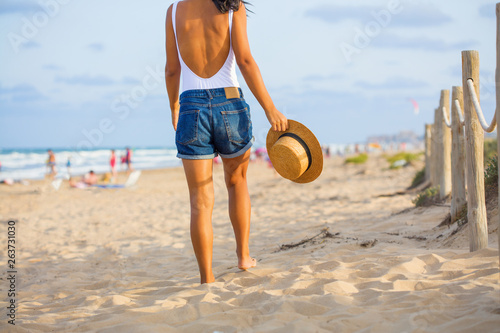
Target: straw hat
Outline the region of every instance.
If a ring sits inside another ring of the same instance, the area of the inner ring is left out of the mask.
[[[317,178],[321,174],[323,167],[323,156],[321,147],[318,141],[312,132],[302,124],[293,120],[288,120],[289,130],[282,132],[277,132],[270,129],[267,136],[266,145],[269,157],[276,171],[283,177],[298,183],[306,183],[311,182]]]

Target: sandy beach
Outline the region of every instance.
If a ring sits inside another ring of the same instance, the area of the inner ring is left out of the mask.
[[[258,259],[257,267],[245,272],[237,268],[234,239],[227,211],[227,196],[220,164],[214,166],[215,206],[213,217],[215,284],[199,285],[198,269],[190,241],[188,193],[183,170],[179,168],[143,172],[135,186],[122,189],[73,189],[65,181],[57,192],[48,180],[0,187],[0,238],[2,273],[0,331],[7,332],[400,332],[500,332],[500,295],[497,232],[498,211],[490,212],[489,248],[470,254],[467,226],[438,226],[450,211],[447,204],[415,209],[412,200],[417,193],[405,191],[422,162],[393,171],[381,156],[371,156],[365,165],[345,165],[340,157],[326,160],[323,174],[312,184],[296,184],[279,177],[264,163],[251,163],[249,170],[249,186],[252,202],[251,254]],[[16,220],[16,326],[9,325],[5,309],[7,305],[7,222]],[[121,173],[119,181],[127,179]]]

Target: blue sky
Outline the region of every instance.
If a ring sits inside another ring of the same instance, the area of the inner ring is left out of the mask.
[[[482,0],[468,1],[368,0],[346,1],[321,0],[295,1],[254,0],[248,23],[249,36],[253,54],[261,69],[266,84],[277,107],[290,118],[302,122],[312,129],[322,143],[343,143],[362,142],[370,135],[395,134],[402,130],[411,130],[423,135],[424,124],[433,122],[434,109],[438,106],[440,91],[461,84],[461,50],[478,50],[481,58],[481,103],[488,122],[493,115],[495,100],[494,87],[496,27],[495,2]],[[172,1],[152,0],[141,1],[53,0],[30,1],[2,0],[0,4],[0,58],[3,64],[0,68],[0,147],[68,147],[75,148],[137,146],[175,146],[163,77],[165,12]],[[263,145],[269,125],[262,110],[240,76],[240,81],[251,108],[257,145]],[[415,116],[410,97],[420,104],[420,113]]]

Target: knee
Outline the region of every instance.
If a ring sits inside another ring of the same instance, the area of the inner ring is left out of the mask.
[[[193,212],[198,212],[206,210],[210,210],[213,209],[214,201],[214,193],[207,190],[199,190],[201,191],[196,191],[196,193],[191,194],[191,208]]]
[[[227,188],[230,188],[242,183],[246,184],[246,176],[244,173],[240,172],[233,172],[235,173],[225,175],[225,180]]]

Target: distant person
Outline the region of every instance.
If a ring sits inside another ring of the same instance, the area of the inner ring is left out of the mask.
[[[47,166],[49,170],[49,176],[50,178],[54,178],[57,173],[56,166],[56,160],[55,155],[51,149],[50,149],[46,152],[48,152]]]
[[[88,185],[93,185],[97,184],[98,180],[97,175],[95,174],[93,170],[90,170],[88,174],[87,174],[83,177],[83,181]]]
[[[126,147],[125,163],[127,164],[127,172],[129,173],[134,170],[132,166],[132,152],[130,148],[128,147]]]
[[[0,161],[0,173],[2,169],[2,165]]]
[[[68,176],[71,176],[71,159],[72,158],[68,157],[66,165],[67,169],[67,172]]]
[[[80,181],[76,182],[72,179],[68,180],[71,187],[80,188],[84,188],[97,184],[98,180],[97,176],[94,172],[93,170],[90,170],[88,174],[86,174],[82,177]]]
[[[253,140],[249,106],[245,100],[237,78],[236,69],[237,64],[250,89],[262,107],[274,131],[286,131],[289,127],[288,120],[275,106],[265,86],[259,69],[251,53],[247,33],[246,1],[234,0],[186,0],[176,2],[168,8],[166,22],[166,46],[167,60],[165,72],[166,86],[169,97],[173,128],[176,132],[177,157],[182,159],[190,195],[191,213],[191,240],[198,263],[201,283],[209,283],[215,281],[212,269],[213,238],[212,223],[212,213],[214,201],[212,174],[214,157],[221,155],[229,202],[229,215],[235,233],[238,268],[245,270],[256,266],[256,259],[251,257],[249,251],[250,219],[250,200],[246,176]]]
[[[112,181],[115,182],[117,178],[116,163],[116,157],[115,150],[111,150],[110,163],[112,177]]]
[[[121,155],[120,158],[121,166],[121,170],[124,171],[125,169],[126,158],[125,155]]]

